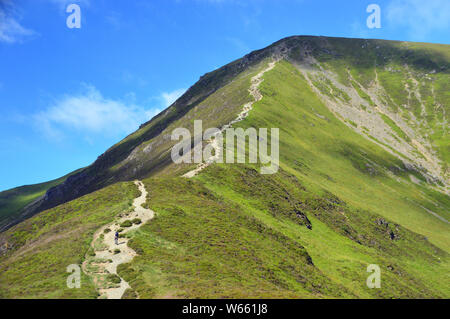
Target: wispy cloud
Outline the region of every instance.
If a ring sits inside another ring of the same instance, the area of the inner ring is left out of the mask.
[[[447,32],[450,28],[450,2],[447,0],[392,0],[386,8],[386,16],[389,23],[393,26],[403,27],[407,28],[409,35],[415,39],[424,39],[429,34],[435,31],[442,31]]]
[[[116,134],[128,134],[139,128],[137,127],[161,111],[158,109],[147,109],[132,102],[127,102],[134,94],[129,94],[125,100],[115,100],[106,98],[94,87],[90,85],[85,85],[85,89],[83,93],[77,95],[65,96],[54,101],[52,105],[45,110],[33,116],[36,127],[43,132],[49,137],[58,140],[62,139],[67,132],[74,131],[84,133],[91,138],[96,135],[108,136],[112,136]]]
[[[165,92],[161,94],[161,97],[164,103],[164,106],[167,107],[174,103],[174,102],[186,92],[186,89],[182,88],[180,89],[178,89],[171,92]]]
[[[0,42],[9,43],[14,43],[21,42],[27,37],[34,35],[35,33],[34,31],[25,27],[20,24],[20,16],[10,0],[5,0],[2,2],[0,2]]]

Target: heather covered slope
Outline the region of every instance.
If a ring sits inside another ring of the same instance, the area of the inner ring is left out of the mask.
[[[282,40],[259,53],[260,59],[237,73],[222,86],[214,90],[151,138],[147,134],[164,113],[115,146],[92,167],[100,169],[95,177],[90,177],[90,169],[85,170],[78,181],[96,181],[102,173],[106,184],[141,175],[149,194],[146,205],[157,213],[155,218],[130,234],[129,246],[139,254],[130,263],[119,265],[118,273],[131,287],[124,297],[159,298],[195,297],[380,298],[449,298],[450,292],[446,281],[450,268],[450,197],[446,194],[448,182],[448,98],[449,46],[386,41],[313,37],[294,37]],[[77,243],[74,255],[81,261],[88,251],[93,232],[127,211],[136,191],[131,183],[118,183],[46,211],[0,234],[0,245],[6,246],[0,258],[1,297],[53,297],[58,296],[97,297],[90,278],[84,278],[84,290],[65,291],[65,266],[48,258],[71,242],[63,236],[57,236],[57,244],[47,244],[45,232],[65,234],[73,230],[72,223],[58,223],[52,216],[71,207],[68,216],[88,216],[96,222],[81,231],[83,242]],[[275,175],[261,175],[256,164],[212,164],[192,179],[180,177],[196,165],[175,165],[170,160],[170,132],[177,127],[192,128],[193,119],[204,119],[204,129],[213,126],[220,127],[235,118],[244,104],[252,98],[247,91],[252,77],[266,67],[274,56],[283,58],[264,77],[258,88],[263,98],[254,104],[249,116],[233,127],[280,128],[280,170]],[[366,285],[368,264],[378,264],[382,270],[381,289],[369,289]],[[103,162],[118,150],[125,144],[127,151],[111,162]],[[53,191],[71,191],[74,180]],[[28,260],[39,260],[42,268],[33,268]],[[422,82],[432,94],[420,93]],[[405,88],[414,88],[417,80],[418,91],[410,92]],[[414,107],[416,98],[420,106],[420,113]],[[54,272],[44,272],[45,267],[53,267]]]

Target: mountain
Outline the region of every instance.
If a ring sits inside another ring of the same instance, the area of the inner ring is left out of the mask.
[[[25,216],[32,216],[0,234],[0,297],[105,297],[120,282],[129,284],[124,297],[186,297],[389,298],[449,298],[450,291],[445,281],[449,268],[450,233],[449,160],[450,45],[342,38],[296,36],[283,39],[205,75],[172,105],[100,156],[92,165],[77,172],[48,190],[46,194],[20,212]],[[174,128],[194,129],[194,120],[203,120],[203,128],[231,126],[244,128],[279,128],[279,171],[271,175],[260,174],[261,164],[174,164],[170,151],[177,141],[170,140]],[[112,257],[98,259],[111,231],[120,218],[127,218],[139,210],[132,202],[141,193],[131,181],[142,180],[148,195],[144,208],[154,211],[156,216],[148,222],[124,233],[127,243],[137,254],[129,263],[123,263],[111,272],[98,275],[105,262],[115,264],[113,251],[109,250]],[[67,289],[65,268],[70,264],[83,264],[82,289]],[[366,285],[368,264],[380,265],[382,289],[369,289]]]

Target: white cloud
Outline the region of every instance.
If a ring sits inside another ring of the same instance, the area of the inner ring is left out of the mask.
[[[164,107],[168,107],[169,106],[173,103],[186,92],[186,89],[182,88],[183,89],[178,89],[171,92],[166,92],[162,93],[161,97],[164,103]]]
[[[62,139],[65,131],[72,130],[88,134],[91,136],[96,134],[111,136],[117,134],[128,134],[137,129],[139,125],[147,121],[153,116],[160,112],[159,108],[149,110],[135,104],[120,100],[106,99],[94,86],[86,86],[86,90],[82,94],[71,96],[65,96],[55,101],[52,106],[39,113],[34,115],[35,125],[49,137],[56,139]],[[127,97],[129,100],[130,94]]]
[[[34,35],[35,32],[22,26],[17,19],[15,12],[12,8],[8,0],[0,9],[0,42],[13,43],[20,42],[28,36]]]
[[[437,31],[442,31],[447,32],[450,28],[450,2],[447,0],[392,0],[387,7],[386,12],[387,19],[391,25],[403,27],[407,28],[411,36],[417,39],[423,39],[432,32]]]

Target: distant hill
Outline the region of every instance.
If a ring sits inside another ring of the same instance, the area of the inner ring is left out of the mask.
[[[5,191],[0,192],[0,232],[9,227],[26,218],[28,216],[21,216],[25,207],[42,198],[49,189],[63,183],[74,172],[60,178],[47,182],[32,185],[28,185],[19,187]]]

